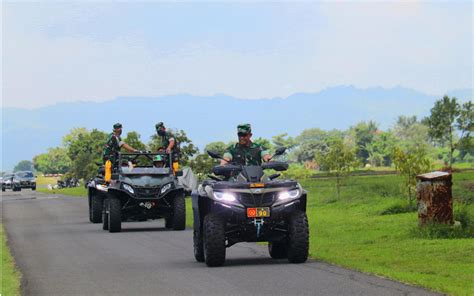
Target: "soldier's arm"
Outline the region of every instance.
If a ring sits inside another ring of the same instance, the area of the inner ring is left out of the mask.
[[[136,153],[137,151],[138,153],[138,150],[132,147],[126,143],[122,143],[121,147],[125,148],[127,151]]]
[[[174,147],[176,142],[173,136],[171,136],[169,140],[169,144],[167,148],[166,149],[166,153],[171,153],[171,152]]]
[[[223,160],[221,160],[220,165],[225,165],[229,163],[231,160],[232,162],[233,157],[231,152],[230,151],[226,151],[223,156]]]
[[[261,154],[262,160],[265,162],[271,161],[272,157],[268,150],[262,149]]]

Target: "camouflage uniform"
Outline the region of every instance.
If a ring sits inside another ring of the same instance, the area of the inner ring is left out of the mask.
[[[172,150],[172,157],[173,161],[178,161],[178,160],[180,156],[179,146],[176,140],[176,139],[172,133],[168,131],[162,131],[160,134],[158,131],[165,126],[163,122],[158,122],[155,126],[158,136],[159,144],[157,149],[160,150],[166,150],[168,147],[172,138],[175,142],[175,144]]]
[[[107,139],[103,152],[103,159],[104,163],[108,160],[110,160],[115,167],[116,164],[117,159],[118,161],[118,154],[120,151],[120,149],[124,143],[119,135],[117,135],[114,133],[110,133],[107,138]],[[113,129],[120,128],[122,127],[122,125],[118,123],[113,126],[115,128]]]
[[[269,153],[265,148],[258,144],[251,142],[249,146],[244,146],[237,143],[227,148],[226,152],[224,154],[224,158],[232,160],[232,162],[243,165],[261,165],[263,157]],[[251,128],[250,124],[243,124],[238,126],[238,134],[246,134],[251,133]]]

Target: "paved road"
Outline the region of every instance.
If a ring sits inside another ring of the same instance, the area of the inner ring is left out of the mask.
[[[87,199],[36,193],[26,190],[19,193],[7,192],[3,194],[2,212],[12,252],[23,275],[23,295],[219,295],[434,295],[427,291],[315,261],[297,265],[290,264],[285,260],[274,260],[269,258],[265,247],[254,244],[238,244],[228,249],[226,265],[219,268],[210,268],[194,260],[192,248],[192,232],[188,230],[179,232],[164,230],[162,222],[123,223],[124,232],[111,234],[102,230],[100,225],[88,223]]]

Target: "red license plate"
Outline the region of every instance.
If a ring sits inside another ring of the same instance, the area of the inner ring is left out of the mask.
[[[247,217],[252,218],[266,217],[270,217],[270,208],[268,207],[260,207],[256,208],[247,208]]]

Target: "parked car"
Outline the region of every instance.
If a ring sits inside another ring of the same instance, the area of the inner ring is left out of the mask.
[[[2,190],[3,192],[7,190],[5,189],[10,189],[14,191],[21,191],[21,186],[20,181],[16,176],[16,174],[5,174],[2,181]]]

